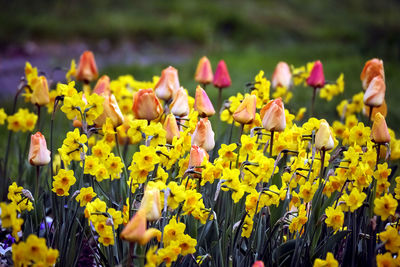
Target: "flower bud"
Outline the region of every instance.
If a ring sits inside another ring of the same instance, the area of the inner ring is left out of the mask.
[[[215,111],[213,106],[207,94],[204,89],[203,89],[199,86],[198,85],[196,89],[195,98],[194,109],[198,111],[200,116],[205,117],[209,117],[215,114]]]
[[[202,165],[205,158],[208,160],[209,159],[209,155],[208,154],[204,149],[196,145],[192,145],[190,152],[190,154],[188,166],[189,168],[201,166]],[[200,172],[202,171],[202,168],[196,168],[193,170]]]
[[[380,76],[384,81],[385,79],[383,61],[379,59],[375,58],[373,58],[365,63],[364,67],[360,76],[360,78],[362,82],[362,86],[364,90],[367,90],[372,79],[376,77],[376,76]]]
[[[31,165],[37,166],[41,166],[46,165],[50,162],[50,152],[47,148],[45,137],[39,132],[35,133],[37,134],[31,135],[31,140],[28,158]]]
[[[388,129],[384,116],[380,113],[379,112],[375,115],[371,133],[371,138],[373,142],[381,144],[384,143],[389,143],[391,138]]]
[[[94,120],[95,125],[101,126],[106,123],[106,118],[110,118],[112,123],[114,127],[117,127],[123,124],[124,120],[124,117],[121,111],[114,95],[113,94],[109,95],[108,96],[105,92],[101,95],[104,97],[103,108],[103,112],[99,117]]]
[[[32,78],[31,83],[32,94],[31,99],[31,103],[34,104],[41,106],[46,105],[50,102],[49,91],[47,80],[45,76],[38,76],[40,77],[36,77]]]
[[[248,124],[252,123],[255,118],[257,97],[254,95],[247,95],[237,108],[233,115],[233,119],[237,122],[243,124]]]
[[[173,139],[175,136],[179,138],[180,136],[179,128],[177,124],[177,122],[174,115],[172,114],[168,114],[166,118],[163,126],[166,131],[166,137],[167,143],[171,144]]]
[[[309,86],[315,88],[322,88],[325,84],[325,80],[323,70],[323,66],[322,64],[319,60],[315,62],[310,74],[306,81]]]
[[[373,121],[375,116],[379,111],[385,118],[387,115],[387,105],[385,99],[382,104],[383,105],[381,105],[377,107],[373,107],[371,117],[371,118]],[[368,117],[369,116],[370,108],[372,107],[365,105],[363,107],[363,114]]]
[[[146,219],[149,221],[153,221],[158,220],[161,216],[161,209],[160,192],[158,188],[151,188],[147,187],[145,190],[143,198],[140,206],[140,210],[144,210],[145,211]]]
[[[190,110],[189,108],[188,97],[188,96],[185,90],[181,87],[176,93],[172,102],[169,107],[172,114],[174,114],[176,116],[183,117],[188,115]]]
[[[364,98],[363,100],[365,105],[371,106],[374,107],[381,106],[383,103],[385,95],[386,86],[384,81],[382,77],[381,76],[377,76],[373,78],[369,84],[369,85],[364,94]]]
[[[136,119],[145,119],[149,121],[159,118],[163,111],[162,107],[159,100],[152,89],[142,89],[134,94],[133,99],[133,105],[132,109]]]
[[[207,151],[209,151],[213,149],[215,145],[214,134],[211,124],[207,117],[200,119],[197,124],[194,132],[192,136],[192,146],[195,145],[200,147]]]
[[[204,56],[199,60],[197,67],[195,75],[195,81],[202,84],[208,84],[212,82],[213,80],[213,74],[211,64],[208,58]]]
[[[254,262],[255,263],[251,266],[254,267],[264,267],[264,263],[261,261],[258,261]]]
[[[271,79],[271,83],[273,88],[277,88],[278,86],[288,88],[290,88],[292,83],[292,76],[291,71],[289,65],[285,62],[279,62],[276,67],[273,74]]]
[[[326,120],[322,119],[318,130],[315,136],[315,145],[318,150],[326,151],[334,148],[334,141],[332,133],[329,125]]]
[[[218,63],[217,68],[214,77],[213,83],[215,87],[220,88],[225,88],[230,86],[231,84],[231,79],[225,62],[223,61],[225,60],[222,60]]]
[[[284,105],[281,98],[280,97],[274,100],[273,100],[268,103],[261,109],[260,114],[260,115],[262,122],[264,128],[269,131],[282,131],[285,129],[286,125],[286,119],[285,114]]]
[[[136,213],[130,220],[123,230],[120,235],[121,239],[129,241],[129,242],[138,243],[141,245],[147,244],[151,239],[155,237],[159,240],[161,239],[161,232],[157,229],[154,228],[146,229],[146,223],[147,225],[146,217],[146,213],[144,209],[139,209]]]
[[[173,97],[175,93],[180,87],[177,68],[176,70],[173,66],[169,66],[169,67],[163,70],[160,78],[154,89],[155,92],[158,98],[162,99],[166,101],[167,101]]]
[[[107,75],[103,75],[97,82],[94,88],[93,93],[95,93],[99,95],[106,94],[104,95],[109,95],[111,94],[110,87],[110,79]]]
[[[95,80],[98,76],[98,72],[96,64],[93,53],[90,51],[85,51],[81,56],[78,68],[76,72],[76,79],[81,81],[88,82]]]

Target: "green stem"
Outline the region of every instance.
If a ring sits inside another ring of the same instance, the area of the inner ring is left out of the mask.
[[[274,132],[272,129],[271,133],[270,146],[270,151],[269,152],[271,158],[272,156],[273,145],[274,137]]]
[[[317,88],[315,87],[313,87],[313,91],[311,103],[311,117],[315,116],[314,115],[314,107],[316,95]]]

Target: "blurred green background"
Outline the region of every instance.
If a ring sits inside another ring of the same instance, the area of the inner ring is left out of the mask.
[[[400,94],[397,87],[400,81],[400,5],[400,1],[327,0],[321,1],[301,0],[279,1],[217,1],[209,0],[195,1],[173,0],[167,1],[95,0],[85,1],[77,0],[63,1],[45,0],[25,1],[2,1],[0,12],[0,84],[2,95],[13,91],[23,70],[25,60],[30,60],[42,70],[58,66],[68,67],[71,58],[78,59],[81,52],[86,49],[94,50],[101,74],[106,73],[114,78],[122,74],[131,74],[137,79],[150,80],[153,75],[159,75],[163,68],[172,65],[179,70],[181,84],[192,92],[196,86],[193,77],[198,59],[205,54],[209,57],[215,70],[218,61],[223,58],[227,63],[234,85],[223,92],[225,97],[244,90],[245,83],[252,80],[261,68],[269,79],[278,61],[285,61],[296,66],[319,59],[324,65],[326,80],[335,80],[342,71],[345,76],[345,93],[328,102],[322,99],[317,100],[317,117],[336,118],[335,107],[340,100],[350,97],[361,90],[359,75],[366,61],[374,56],[384,60],[387,85],[386,97],[389,108],[388,125],[395,130],[400,121]],[[295,110],[302,105],[308,107],[312,89],[297,87],[290,105]],[[216,92],[209,88],[211,97],[216,96]]]

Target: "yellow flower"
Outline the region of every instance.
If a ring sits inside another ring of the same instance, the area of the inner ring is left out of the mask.
[[[76,201],[79,202],[81,207],[88,205],[86,204],[88,203],[92,201],[92,200],[97,194],[94,192],[92,187],[86,187],[88,188],[82,187],[84,188],[81,188],[79,193],[76,197]]]
[[[218,154],[223,160],[228,161],[235,161],[237,158],[237,154],[234,152],[232,151],[236,150],[237,146],[235,143],[229,144],[231,145],[222,144],[220,149],[218,150]]]
[[[349,140],[350,144],[354,144],[354,143],[361,146],[366,145],[367,141],[371,140],[370,139],[370,136],[371,130],[369,127],[365,127],[363,123],[358,123],[358,125],[350,129],[350,133]]]
[[[376,257],[376,263],[378,267],[393,267],[397,266],[395,260],[392,256],[390,252],[386,252],[385,254],[378,254]]]
[[[112,152],[106,160],[105,165],[108,170],[111,177],[111,180],[118,179],[120,178],[120,175],[122,171],[123,166],[124,166],[120,157],[116,156],[115,156]]]
[[[33,234],[29,235],[25,243],[26,243],[26,247],[25,247],[27,255],[29,255],[29,258],[35,262],[39,262],[44,260],[46,256],[47,252],[46,240],[43,238],[38,238],[36,235]]]
[[[147,121],[145,120],[134,120],[130,122],[129,123],[129,128],[127,134],[133,144],[139,143],[143,138],[144,133],[147,126]]]
[[[60,169],[57,175],[53,177],[54,181],[53,182],[53,186],[52,191],[56,193],[59,196],[68,196],[70,187],[76,182],[76,177],[75,179],[73,170],[70,170]]]
[[[71,97],[74,95],[78,94],[77,90],[75,88],[75,81],[71,81],[66,84],[58,83],[56,89],[58,97],[59,96]]]
[[[158,254],[159,259],[161,262],[165,262],[166,266],[166,267],[170,267],[172,263],[172,262],[176,261],[178,257],[181,252],[181,248],[179,247],[179,243],[178,241],[174,241],[168,246],[164,248],[158,250],[157,254]]]
[[[157,122],[158,123],[152,122],[151,123],[151,124],[144,129],[145,133],[147,137],[147,141],[149,141],[150,146],[156,147],[159,145],[165,145],[166,143],[166,131],[162,125],[161,123]]]
[[[305,184],[301,185],[299,191],[299,195],[304,201],[306,203],[311,201],[318,187],[318,185],[317,183],[311,184],[310,180],[309,182],[308,180]]]
[[[357,188],[353,188],[350,194],[348,195],[346,194],[342,196],[343,201],[347,202],[346,203],[346,211],[351,210],[349,211],[353,212],[360,207],[361,207],[366,197],[366,194],[362,192],[360,192]]]
[[[328,252],[325,260],[317,258],[314,262],[313,267],[335,267],[339,266],[338,261],[336,260],[331,252]]]
[[[33,131],[34,128],[38,117],[34,113],[30,113],[27,109],[19,109],[17,113],[8,116],[7,119],[8,125],[7,129],[16,132],[20,131],[24,132],[29,131]]]
[[[332,208],[334,207],[328,207],[325,211],[325,213],[327,217],[325,221],[325,222],[328,227],[332,227],[334,231],[336,231],[340,229],[343,225],[344,219],[344,214],[341,209],[340,207]]]
[[[187,254],[192,254],[196,252],[196,250],[195,248],[197,244],[197,240],[192,238],[188,235],[184,234],[178,241],[179,241],[179,247],[181,248],[181,252],[182,256],[189,255]]]
[[[3,125],[4,124],[6,119],[7,119],[7,115],[4,110],[4,108],[0,108],[0,125]]]
[[[384,242],[386,250],[388,250],[392,252],[393,253],[397,253],[400,249],[400,236],[397,229],[391,226],[388,226],[385,231],[380,233],[379,236],[379,237],[383,243]]]
[[[87,102],[85,108],[82,112],[84,111],[86,114],[86,120],[88,124],[93,124],[94,122],[93,121],[97,119],[103,113],[104,107],[103,108],[104,97],[99,95],[95,93],[92,94],[86,98]]]
[[[98,158],[100,161],[104,161],[107,158],[111,151],[111,147],[107,145],[104,141],[99,141],[92,149],[92,154],[93,156]]]
[[[73,120],[75,119],[82,120],[82,116],[80,115],[84,112],[86,104],[83,100],[82,97],[82,92],[77,93],[71,96],[66,96],[64,99],[63,106],[61,107],[61,111],[63,111],[66,115],[69,120]]]
[[[73,76],[74,78],[76,74],[76,64],[74,59],[72,59],[71,62],[70,68],[66,74],[66,80],[69,82],[71,82]]]
[[[174,217],[172,217],[168,224],[165,226],[164,231],[163,241],[166,246],[167,246],[173,241],[178,241],[184,236],[184,232],[186,227],[185,223],[177,222],[175,215]]]
[[[105,231],[101,234],[100,235],[98,241],[105,246],[114,245],[115,238],[114,237],[114,232],[112,231],[112,227],[108,227],[106,231]]]
[[[394,215],[399,202],[393,198],[392,194],[385,194],[385,195],[381,197],[374,200],[374,213],[379,216],[381,216],[381,220],[385,220],[391,215],[395,216]]]
[[[185,189],[183,185],[179,185],[175,182],[170,182],[168,185],[169,190],[170,188],[170,193],[167,200],[168,204],[168,206],[172,209],[176,209],[179,205],[181,203],[185,200]],[[163,197],[160,198],[163,199]]]
[[[88,156],[86,156],[85,161],[84,170],[84,174],[89,174],[94,176],[96,173],[99,167],[99,159],[96,157],[92,155]]]

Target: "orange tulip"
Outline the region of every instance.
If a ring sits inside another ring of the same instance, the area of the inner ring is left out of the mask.
[[[76,72],[76,79],[82,81],[87,82],[87,83],[94,80],[98,78],[98,72],[96,64],[93,53],[90,51],[85,51],[81,56],[78,68]]]
[[[225,60],[220,60],[220,62],[218,63],[216,71],[214,77],[213,83],[215,87],[220,88],[225,88],[230,86],[231,84],[231,79],[225,62],[223,61]]]
[[[323,67],[322,63],[319,60],[315,62],[310,74],[311,75],[307,78],[306,82],[310,87],[317,88],[322,88],[325,84],[325,80],[324,76]]]
[[[207,117],[200,119],[196,126],[196,128],[192,136],[192,145],[195,145],[200,147],[207,151],[209,151],[213,149],[215,145],[214,134],[211,124]]]
[[[277,88],[279,86],[281,87],[290,88],[292,83],[292,76],[291,71],[289,65],[285,62],[279,62],[276,67],[272,76],[271,80],[272,86],[273,88]]]
[[[199,61],[197,67],[195,75],[195,81],[196,81],[203,84],[208,84],[212,82],[213,80],[213,74],[210,61],[209,60],[207,57],[203,56]]]
[[[373,142],[381,144],[384,143],[389,143],[391,139],[386,122],[384,117],[381,113],[377,112],[375,116],[371,132],[371,138]]]
[[[204,160],[204,158],[209,159],[209,156],[207,152],[202,148],[196,145],[192,145],[190,152],[189,162],[188,167],[189,165],[189,168],[197,166],[201,166]],[[195,170],[200,172],[203,170],[200,168],[195,168]]]
[[[107,75],[103,75],[97,82],[94,88],[93,93],[95,93],[99,95],[102,95],[103,93],[107,95],[111,94],[110,87],[110,79]]]
[[[376,76],[380,76],[384,81],[385,79],[383,61],[379,59],[375,58],[373,58],[365,63],[365,65],[360,76],[360,78],[362,82],[362,86],[364,90],[367,90],[372,79],[376,77]]]
[[[190,108],[189,110],[188,96],[185,90],[181,87],[176,93],[172,102],[169,107],[171,113],[177,116],[182,117],[186,116],[189,114]]]
[[[242,124],[248,124],[252,123],[255,118],[257,97],[254,95],[247,95],[237,108],[233,115],[233,119],[237,122],[241,123]]]
[[[258,261],[254,262],[255,263],[251,266],[254,267],[264,267],[264,263],[261,261]]]
[[[47,165],[50,161],[50,152],[47,148],[47,146],[45,138],[40,132],[35,133],[37,134],[31,135],[31,140],[28,158],[30,164],[36,166],[40,166]]]
[[[160,190],[157,188],[152,188],[146,187],[143,198],[141,203],[140,210],[144,210],[146,215],[146,219],[149,221],[153,221],[158,220],[161,216],[161,207],[160,194]]]
[[[315,136],[315,145],[318,150],[325,151],[330,150],[334,148],[334,141],[332,133],[329,125],[326,120],[322,119],[318,130]]]
[[[381,76],[377,76],[371,80],[367,89],[364,94],[364,98],[363,100],[365,105],[371,106],[374,107],[381,106],[383,103],[385,96],[386,85],[382,77]]]
[[[207,94],[204,89],[203,89],[199,86],[197,86],[195,96],[194,109],[198,111],[200,116],[205,117],[209,117],[215,114],[215,111],[213,106]]]
[[[159,240],[161,239],[161,232],[157,229],[154,228],[146,229],[147,220],[146,219],[146,211],[143,209],[139,209],[136,213],[131,219],[120,234],[121,239],[129,241],[129,242],[138,243],[141,245],[147,244],[151,239],[155,237]]]
[[[284,105],[281,98],[280,97],[274,100],[273,100],[268,103],[261,109],[260,114],[260,115],[262,122],[264,128],[269,131],[282,131],[285,129],[286,125],[286,119],[285,114]]]
[[[165,121],[163,126],[166,131],[166,138],[168,143],[171,144],[175,136],[179,138],[180,136],[179,128],[176,120],[174,115],[172,114],[168,114]]]
[[[50,102],[49,91],[48,85],[46,77],[42,76],[38,76],[40,77],[34,77],[31,81],[31,88],[33,92],[31,98],[31,103],[34,104],[41,106],[46,105]]]
[[[162,113],[163,113],[163,109],[161,105],[159,100],[152,89],[142,89],[134,94],[133,99],[133,105],[132,109],[136,119],[145,119],[149,121],[159,118]]]
[[[162,99],[166,101],[170,100],[174,95],[175,93],[180,87],[177,68],[176,70],[173,66],[169,66],[169,67],[163,70],[160,78],[154,89],[155,92],[158,98]]]
[[[99,126],[101,126],[105,123],[107,118],[110,118],[112,123],[114,127],[117,127],[123,124],[124,120],[124,117],[119,107],[115,97],[113,94],[107,96],[105,92],[101,95],[104,97],[103,108],[103,112],[99,117],[94,120],[94,123]]]
[[[376,114],[376,113],[380,112],[385,118],[387,115],[387,105],[385,99],[382,104],[383,105],[381,105],[377,107],[373,107],[372,113],[371,115],[371,119],[373,120]],[[364,105],[363,108],[363,113],[365,116],[369,116],[370,108],[370,106]]]

